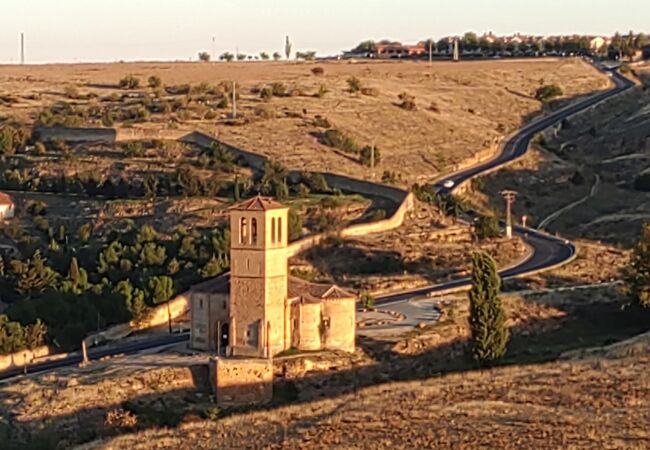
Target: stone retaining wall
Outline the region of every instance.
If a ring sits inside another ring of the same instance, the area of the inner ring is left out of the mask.
[[[42,346],[32,350],[24,350],[11,354],[0,356],[0,371],[21,367],[34,361],[34,359],[47,356],[51,354],[51,349],[47,346]]]

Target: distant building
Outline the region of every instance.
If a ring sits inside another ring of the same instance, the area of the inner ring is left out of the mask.
[[[429,49],[427,47],[426,42],[422,41],[414,45],[404,45],[398,42],[390,43],[376,43],[371,54],[372,57],[379,59],[387,59],[408,58],[422,56],[428,54]]]
[[[288,239],[288,208],[272,199],[258,196],[233,206],[230,211],[231,245],[231,272],[193,287],[191,295],[191,347],[220,355],[238,357],[269,358],[290,348],[305,350],[332,349],[353,352],[355,347],[355,326],[356,296],[334,285],[311,283],[288,275],[287,243]]]
[[[7,194],[0,192],[0,220],[6,219],[13,218],[15,214],[15,205],[12,198]]]

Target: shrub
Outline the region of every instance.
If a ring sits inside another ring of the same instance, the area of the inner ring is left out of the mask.
[[[153,75],[148,78],[148,86],[153,89],[154,89],[158,88],[162,86],[162,81],[160,77],[155,75]]]
[[[207,120],[213,120],[217,117],[217,113],[214,110],[210,109],[204,114],[204,119]]]
[[[279,82],[275,82],[271,84],[272,94],[274,96],[280,97],[288,95],[287,94],[287,89],[286,87],[283,83]]]
[[[401,176],[398,172],[390,171],[387,170],[383,172],[381,180],[383,183],[392,184],[396,184],[401,181]]]
[[[312,74],[316,76],[320,76],[324,74],[324,70],[322,67],[318,66],[317,66],[311,69]]]
[[[563,90],[558,86],[554,84],[550,85],[545,85],[540,87],[536,90],[535,97],[538,100],[544,103],[546,103],[555,98],[563,95]]]
[[[318,90],[315,95],[315,97],[319,98],[323,98],[329,91],[325,85],[324,84],[320,84]]]
[[[398,98],[400,101],[399,105],[402,109],[409,110],[416,110],[415,97],[405,92],[403,92],[399,94]]]
[[[318,115],[317,114],[312,122],[314,126],[321,128],[331,128],[331,125],[329,121],[325,117]]]
[[[303,175],[303,180],[311,190],[316,192],[323,193],[329,193],[331,189],[328,184],[327,181],[323,175],[319,173],[308,173]]]
[[[140,85],[140,80],[134,76],[130,74],[128,75],[127,75],[119,81],[119,87],[125,89],[137,89]]]
[[[62,153],[66,153],[70,150],[64,139],[59,138],[55,138],[49,142],[49,146],[52,151],[60,152]]]
[[[228,97],[223,96],[218,102],[217,101],[216,107],[220,109],[223,109],[228,108],[229,104],[229,102]]]
[[[142,143],[137,141],[131,141],[124,144],[123,148],[125,156],[130,157],[142,157],[145,153],[145,149]]]
[[[132,412],[119,408],[118,409],[114,409],[107,412],[105,418],[104,422],[105,426],[109,428],[126,429],[133,429],[137,426],[138,422],[137,417]]]
[[[254,110],[254,114],[258,117],[265,119],[270,119],[275,118],[276,114],[275,107],[274,109],[272,105],[257,105]]]
[[[71,99],[75,99],[79,98],[79,93],[78,89],[74,86],[73,85],[69,85],[64,87],[64,94],[67,98]]]
[[[356,93],[360,91],[362,86],[361,85],[361,81],[357,78],[353,76],[347,79],[348,89],[349,93]]]
[[[209,53],[207,52],[200,52],[198,55],[199,60],[202,62],[209,62],[211,58]]]
[[[45,145],[44,143],[39,141],[34,144],[34,148],[35,152],[39,155],[41,155],[45,154],[47,150]]]
[[[345,152],[355,154],[359,153],[359,147],[357,143],[351,138],[346,136],[340,131],[336,129],[329,129],[324,132],[321,139],[322,143],[331,147],[336,148]]]
[[[273,91],[271,87],[268,86],[263,88],[260,91],[260,98],[266,101],[270,101],[272,99],[273,95]]]
[[[43,201],[35,200],[30,200],[27,204],[27,211],[30,215],[35,216],[42,216],[46,214],[47,209],[47,205]]]
[[[362,305],[364,309],[371,310],[374,308],[375,299],[374,298],[371,293],[367,291],[363,291],[360,296],[360,300]]]
[[[374,156],[373,154],[373,146],[366,146],[361,149],[359,156],[359,162],[363,165],[370,167],[374,162],[374,166],[376,166],[380,163],[381,159],[381,154],[379,149],[374,145]],[[373,157],[374,157],[374,161],[373,161]]]
[[[474,232],[476,237],[481,240],[495,238],[500,235],[500,230],[498,220],[497,218],[493,216],[481,215],[475,219],[474,226]]]

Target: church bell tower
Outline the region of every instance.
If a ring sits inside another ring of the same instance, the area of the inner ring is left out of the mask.
[[[287,283],[288,208],[270,198],[258,196],[230,207],[231,250],[230,295],[230,352],[231,356],[270,357],[289,348],[288,324]]]

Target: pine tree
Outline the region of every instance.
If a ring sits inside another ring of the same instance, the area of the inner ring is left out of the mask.
[[[476,252],[472,253],[472,288],[469,294],[470,308],[470,315],[469,319],[472,337],[472,356],[480,365],[487,365],[501,358],[506,353],[509,334],[505,324],[506,319],[504,310],[499,297],[500,285],[500,277],[498,276],[494,260],[487,253]]]
[[[642,230],[641,236],[634,249],[624,273],[624,277],[626,284],[626,291],[630,299],[636,304],[642,307],[650,308],[650,223],[646,223]]]
[[[76,257],[73,257],[71,261],[68,277],[74,287],[78,286],[80,282],[81,275],[79,271],[78,263]]]

